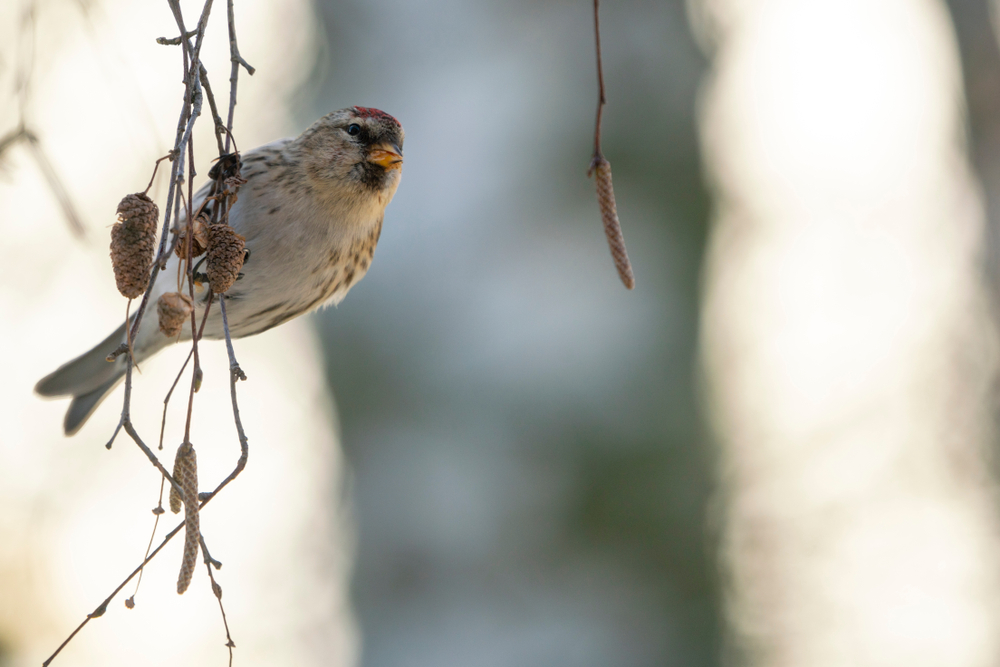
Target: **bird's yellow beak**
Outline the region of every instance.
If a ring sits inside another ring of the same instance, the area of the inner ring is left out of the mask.
[[[388,170],[397,169],[401,169],[403,160],[400,150],[396,146],[383,143],[373,147],[368,156],[369,161],[379,165]]]

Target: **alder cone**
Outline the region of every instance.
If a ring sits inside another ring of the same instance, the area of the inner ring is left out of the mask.
[[[170,292],[160,296],[157,303],[157,311],[160,331],[168,337],[175,337],[180,334],[193,308],[192,300],[188,295],[178,292]]]
[[[208,217],[203,213],[195,217],[193,223],[193,231],[191,257],[197,257],[206,252],[208,244],[208,231],[210,224]],[[186,220],[181,226],[178,232],[178,241],[175,247],[175,253],[178,257],[185,258],[187,251],[187,243],[186,239],[188,228]]]
[[[233,228],[226,224],[217,224],[209,226],[209,235],[207,265],[206,271],[212,291],[216,294],[222,294],[229,290],[235,282],[243,266],[245,247],[245,238],[237,233]]]
[[[131,299],[141,296],[147,288],[156,242],[156,230],[158,215],[158,209],[155,203],[144,193],[129,194],[122,199],[117,208],[118,221],[111,227],[111,256],[117,287],[121,294]]]

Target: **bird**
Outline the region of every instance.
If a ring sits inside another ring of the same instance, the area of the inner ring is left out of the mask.
[[[245,260],[239,278],[225,294],[229,330],[233,339],[255,335],[324,306],[339,303],[369,269],[382,228],[385,211],[399,184],[402,171],[404,130],[394,116],[374,108],[354,106],[324,115],[297,137],[279,140],[239,154],[242,185],[227,218],[232,228],[245,238]],[[66,363],[37,383],[35,393],[45,397],[72,396],[63,425],[66,436],[74,435],[125,376],[125,354],[109,362],[106,358],[126,341],[126,322],[93,349]],[[168,346],[192,338],[189,326],[179,336],[168,337],[159,330],[156,314],[147,311],[132,342],[133,359],[138,364]],[[178,290],[179,257],[172,252],[151,289],[149,305],[155,304],[160,295]],[[220,339],[225,336],[220,308],[210,308],[203,338]],[[216,182],[210,180],[194,197],[191,210],[197,210],[210,194]],[[206,302],[210,291],[195,275],[195,307]]]

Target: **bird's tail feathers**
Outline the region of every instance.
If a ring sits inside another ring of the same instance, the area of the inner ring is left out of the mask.
[[[109,362],[105,358],[122,343],[125,335],[125,324],[122,324],[118,329],[89,351],[62,366],[38,382],[34,389],[39,395],[51,397],[69,395],[81,397],[89,394],[113,381],[112,388],[123,373],[123,363]]]
[[[67,436],[72,436],[79,430],[99,405],[117,386],[123,380],[124,372],[119,372],[104,384],[89,392],[74,396],[71,402],[64,419],[64,431]]]

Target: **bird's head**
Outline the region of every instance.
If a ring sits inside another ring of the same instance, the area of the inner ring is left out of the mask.
[[[398,121],[390,115],[380,110],[364,107],[352,107],[330,113],[317,121],[295,141],[301,148],[306,175],[317,190],[331,195],[367,198],[375,196],[387,204],[399,183],[403,159],[402,152],[404,132]]]

